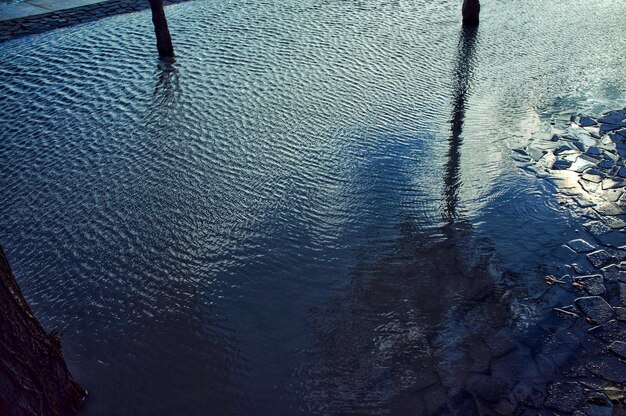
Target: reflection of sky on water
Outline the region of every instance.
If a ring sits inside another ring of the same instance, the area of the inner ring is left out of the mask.
[[[208,408],[223,414],[305,414],[315,409],[336,413],[391,409],[396,414],[419,408],[426,393],[412,394],[421,382],[430,397],[442,397],[461,407],[468,399],[461,386],[489,351],[482,338],[492,339],[511,318],[526,317],[521,289],[534,286],[545,263],[555,261],[550,253],[573,235],[580,220],[557,204],[554,185],[518,168],[509,149],[523,146],[552,114],[612,104],[623,87],[623,2],[548,4],[530,0],[511,3],[486,2],[480,29],[470,36],[459,29],[457,2],[293,2],[267,3],[200,1],[167,8],[178,57],[175,65],[155,68],[148,13],[132,14],[0,45],[6,63],[0,70],[1,174],[7,181],[0,198],[2,240],[29,299],[47,326],[64,326],[66,355],[77,377],[93,393],[85,413],[166,411],[204,414]],[[592,11],[603,20],[603,31],[592,30],[586,16]]]

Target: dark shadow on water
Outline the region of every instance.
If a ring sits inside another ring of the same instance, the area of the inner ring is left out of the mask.
[[[451,127],[447,162],[444,168],[441,213],[445,220],[436,231],[423,229],[411,208],[399,208],[399,212],[383,212],[383,216],[395,215],[400,219],[395,240],[391,243],[371,238],[358,249],[346,295],[336,298],[324,311],[315,311],[313,318],[317,342],[311,354],[304,394],[311,410],[324,414],[378,414],[384,409],[394,415],[467,415],[490,414],[495,408],[510,409],[541,405],[546,378],[552,377],[551,369],[540,368],[533,356],[541,349],[542,329],[521,329],[515,322],[516,301],[524,295],[507,283],[519,278],[499,267],[493,244],[476,236],[470,223],[459,211],[459,193],[462,183],[460,165],[463,131],[475,62],[478,28],[465,26],[462,30],[455,64]],[[391,169],[384,165],[373,165],[367,174],[373,177],[384,175]],[[510,403],[509,397],[516,388],[520,402]],[[386,198],[400,198],[390,193]]]
[[[456,60],[454,75],[454,86],[453,109],[451,123],[451,134],[449,140],[450,144],[444,178],[445,192],[444,216],[448,222],[453,223],[458,216],[459,189],[461,185],[460,169],[461,149],[463,138],[463,129],[465,118],[467,101],[470,91],[470,85],[473,74],[475,62],[474,57],[478,30],[478,26],[463,26],[459,42],[459,48]]]

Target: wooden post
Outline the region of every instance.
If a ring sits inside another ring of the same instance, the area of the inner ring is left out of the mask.
[[[157,47],[160,57],[174,57],[174,52],[170,34],[163,6],[163,0],[149,0],[152,13],[152,20],[154,25],[157,42]]]
[[[1,247],[0,249],[0,414],[10,416],[36,415],[41,416],[55,416],[72,414],[83,403],[86,393],[73,379],[68,370],[61,351],[60,338],[55,332],[47,333],[36,318],[23,296],[12,273]]]
[[[480,5],[479,0],[464,0],[463,3],[462,9],[463,23],[466,24],[475,25],[479,23]]]

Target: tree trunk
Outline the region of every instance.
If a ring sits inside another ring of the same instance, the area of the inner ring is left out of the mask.
[[[152,13],[152,20],[154,25],[157,42],[157,46],[158,52],[161,57],[174,57],[174,52],[170,34],[163,6],[163,0],[149,0]]]
[[[55,416],[71,414],[78,408],[85,398],[86,393],[72,378],[68,370],[61,352],[59,336],[53,333],[48,335],[35,317],[25,300],[12,273],[2,248],[0,248],[0,414],[8,416]]]
[[[480,5],[479,0],[464,0],[462,8],[463,24],[478,24],[479,20],[480,9]]]

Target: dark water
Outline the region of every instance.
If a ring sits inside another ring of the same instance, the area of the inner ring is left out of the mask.
[[[538,298],[546,271],[559,266],[552,252],[578,234],[583,217],[557,203],[554,186],[519,168],[510,149],[524,145],[555,114],[608,109],[624,102],[626,4],[622,1],[484,1],[480,28],[462,31],[459,22],[459,1],[195,1],[167,9],[178,57],[173,66],[156,62],[149,13],[132,14],[0,44],[0,237],[28,300],[47,328],[62,327],[64,351],[74,376],[91,392],[84,415],[144,415],[447,414],[472,414],[479,409],[522,409],[540,402],[546,383],[559,377],[558,364],[549,359],[551,320]]]

